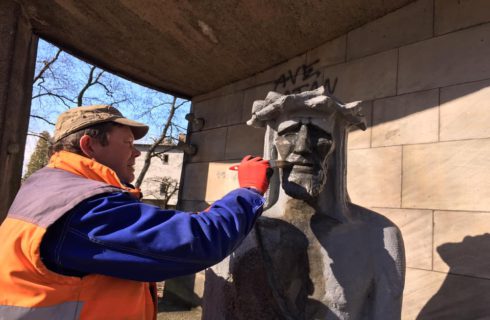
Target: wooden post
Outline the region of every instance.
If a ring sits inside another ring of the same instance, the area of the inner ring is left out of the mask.
[[[23,14],[20,5],[12,0],[1,0],[0,5],[0,129],[0,221],[3,221],[20,185],[24,152],[28,126],[32,91],[32,83],[35,66],[37,46],[37,37],[33,35],[29,21]]]

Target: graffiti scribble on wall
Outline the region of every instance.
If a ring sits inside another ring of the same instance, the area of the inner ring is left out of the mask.
[[[321,61],[318,59],[309,64],[304,64],[298,67],[294,70],[289,70],[278,77],[274,82],[274,91],[280,92],[284,92],[284,94],[292,94],[315,89],[323,85],[330,95],[334,93],[339,79],[336,77],[332,80],[329,76],[322,80],[322,73],[314,67]]]

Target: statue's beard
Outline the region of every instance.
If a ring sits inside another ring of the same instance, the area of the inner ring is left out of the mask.
[[[321,192],[325,189],[327,180],[327,169],[326,165],[323,165],[312,172],[297,172],[294,168],[284,169],[283,173],[282,186],[286,194],[294,198],[304,200],[309,202],[317,199]]]

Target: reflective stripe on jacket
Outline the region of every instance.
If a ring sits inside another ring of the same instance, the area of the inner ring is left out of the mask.
[[[156,319],[156,307],[149,283],[127,280],[96,274],[80,278],[61,275],[48,270],[42,262],[39,251],[41,241],[48,227],[64,214],[82,201],[98,194],[113,192],[121,192],[121,188],[116,188],[106,183],[85,178],[60,169],[50,168],[43,168],[30,177],[23,185],[10,208],[7,218],[0,228],[0,256],[2,260],[0,271],[0,319],[139,319]]]

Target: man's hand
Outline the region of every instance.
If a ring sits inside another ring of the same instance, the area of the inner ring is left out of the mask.
[[[260,157],[253,157],[249,155],[244,157],[239,165],[234,165],[230,167],[230,170],[238,170],[238,178],[240,187],[253,188],[257,190],[262,194],[264,194],[268,188],[269,184],[269,179],[272,173],[272,169],[270,167],[269,161],[265,160]]]

